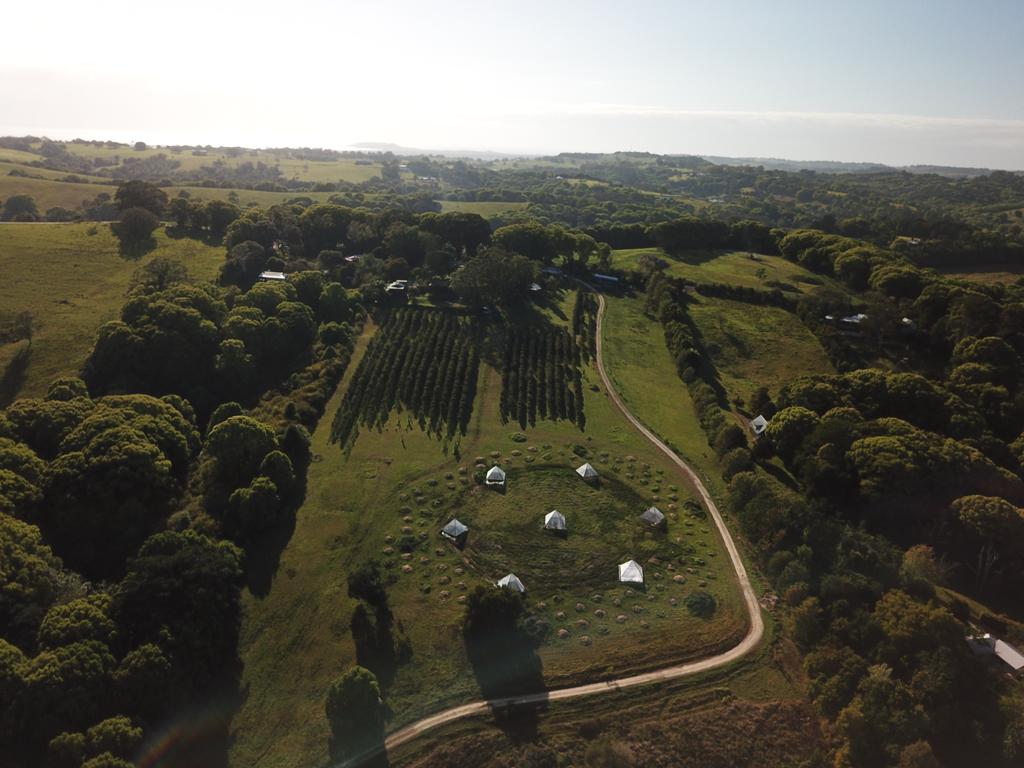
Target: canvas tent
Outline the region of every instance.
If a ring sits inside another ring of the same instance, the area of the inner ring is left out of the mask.
[[[654,527],[663,525],[665,521],[665,515],[655,506],[651,506],[640,515],[641,519],[645,522]]]
[[[762,435],[765,431],[769,422],[763,415],[759,415],[750,421],[750,426],[756,437]]]
[[[626,562],[619,564],[618,569],[619,577],[619,581],[623,583],[634,583],[643,584],[644,580],[643,569],[635,560],[630,560]]]
[[[566,520],[563,514],[557,510],[553,510],[544,516],[544,528],[549,530],[562,531],[566,531]]]
[[[441,530],[441,535],[456,543],[461,543],[465,538],[469,530],[467,526],[462,523],[457,519],[451,519]]]
[[[485,476],[485,481],[486,485],[504,486],[506,479],[506,474],[499,466],[495,465],[489,469]]]
[[[525,592],[525,586],[515,574],[509,573],[497,582],[496,581],[496,586],[522,593]]]
[[[586,463],[576,469],[576,473],[582,478],[587,481],[596,481],[599,476],[595,468],[590,463]]]

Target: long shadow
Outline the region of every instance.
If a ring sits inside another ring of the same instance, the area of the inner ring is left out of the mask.
[[[280,563],[280,558],[294,531],[296,523],[296,513],[290,510],[276,525],[264,532],[256,539],[246,542],[244,546],[246,566],[245,570],[246,586],[253,595],[258,598],[266,597],[269,592]]]
[[[373,672],[377,679],[382,691],[386,692],[394,682],[398,668],[411,658],[411,650],[406,641],[396,638],[393,614],[387,605],[375,606],[372,615],[363,603],[359,603],[353,611],[350,626],[355,647],[357,664]],[[402,629],[400,624],[398,630],[401,636]]]
[[[32,348],[28,344],[18,350],[7,364],[0,379],[0,407],[6,407],[15,399],[23,386],[27,377],[27,370],[31,360]]]
[[[294,466],[297,486],[284,502],[285,506],[281,519],[273,526],[254,539],[244,542],[246,587],[257,598],[262,598],[267,596],[279,567],[281,555],[289,542],[295,530],[297,512],[304,502],[307,489],[308,460]]]
[[[500,700],[521,695],[534,694],[544,691],[542,663],[536,652],[536,642],[519,628],[503,633],[493,633],[480,637],[466,637],[466,650],[482,695],[490,703],[495,722],[513,742],[529,742],[536,739],[540,712],[546,709],[546,704],[522,705],[504,704]]]

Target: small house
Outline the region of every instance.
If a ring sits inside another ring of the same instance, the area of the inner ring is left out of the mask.
[[[488,470],[485,476],[485,484],[488,486],[493,486],[504,487],[506,480],[506,473],[499,466],[495,465]]]
[[[553,510],[544,516],[544,529],[562,532],[567,530],[566,520],[563,514],[557,510]]]
[[[664,527],[666,518],[664,514],[655,506],[651,506],[640,515],[640,519],[652,527]]]
[[[599,475],[595,468],[589,463],[585,463],[575,470],[578,475],[586,481],[591,483],[595,482],[599,479]]]
[[[534,293],[542,291],[542,286],[536,282],[532,282],[529,287],[529,290]]]
[[[496,584],[497,587],[511,590],[516,592],[523,593],[526,591],[525,586],[515,574],[509,573],[498,581]]]
[[[749,422],[751,430],[752,430],[755,436],[760,437],[765,432],[768,425],[768,420],[763,415],[759,415]]]
[[[625,583],[644,584],[644,576],[642,567],[634,560],[630,560],[626,562],[618,565],[618,578],[620,583]]]
[[[408,287],[408,281],[403,279],[393,281],[386,286],[385,291],[388,293],[404,293]]]
[[[282,282],[287,280],[286,276],[283,272],[273,271],[262,271],[259,276],[259,281],[276,282]]]
[[[469,528],[457,519],[451,519],[441,530],[441,535],[459,546],[464,545],[469,529]]]
[[[1010,668],[1011,674],[1018,676],[1024,675],[1024,656],[1017,649],[1005,642],[987,633],[979,636],[970,636],[966,639],[971,650],[977,655],[995,658]]]

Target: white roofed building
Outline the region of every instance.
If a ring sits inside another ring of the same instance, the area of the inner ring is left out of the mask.
[[[763,415],[759,415],[750,421],[750,426],[755,436],[761,436],[765,431],[768,425],[768,420]]]
[[[506,473],[499,466],[495,465],[488,470],[485,476],[485,484],[489,486],[504,486],[506,481]]]
[[[580,477],[589,482],[596,481],[599,477],[599,475],[595,468],[589,463],[585,463],[575,470]]]

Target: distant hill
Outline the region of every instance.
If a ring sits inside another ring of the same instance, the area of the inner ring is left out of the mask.
[[[703,159],[716,164],[730,166],[760,166],[770,170],[780,170],[790,172],[798,172],[807,170],[822,173],[870,173],[900,171],[916,174],[934,174],[957,178],[966,178],[982,176],[990,174],[992,169],[929,165],[891,166],[879,163],[831,161],[801,161],[777,158],[708,156],[704,155]]]
[[[438,156],[453,158],[465,158],[481,160],[495,160],[500,159],[530,157],[530,155],[486,150],[423,149],[419,148],[405,147],[397,144],[384,142],[361,142],[350,145],[352,149],[377,152],[389,152],[395,155],[404,156],[417,156],[421,155]]]

